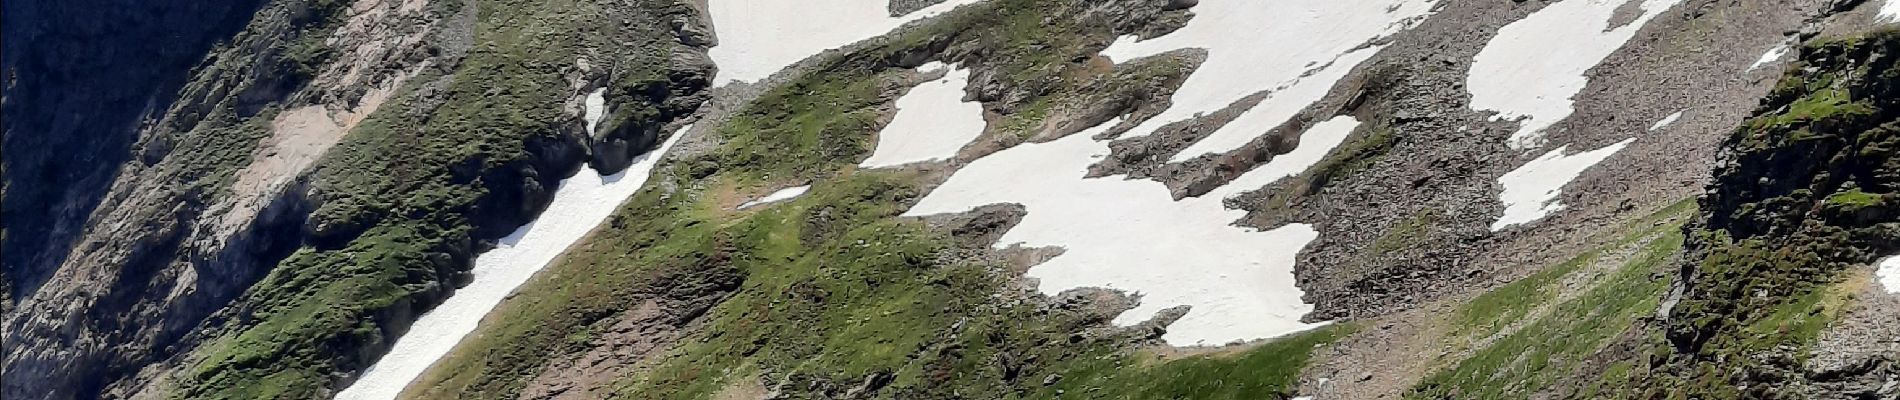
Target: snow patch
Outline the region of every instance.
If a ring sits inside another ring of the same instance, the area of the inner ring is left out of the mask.
[[[1900,256],[1893,256],[1885,259],[1880,262],[1876,273],[1878,280],[1884,289],[1889,293],[1896,294],[1900,294]]]
[[[981,134],[985,126],[982,104],[974,101],[962,101],[970,75],[969,69],[953,68],[943,78],[918,85],[896,101],[897,112],[890,124],[881,130],[873,153],[859,165],[866,168],[894,167],[907,164],[953,158],[967,144]],[[946,68],[943,64],[934,62],[919,68],[919,72],[930,72]]]
[[[1547,6],[1524,18],[1503,27],[1476,57],[1467,78],[1467,87],[1471,94],[1470,107],[1477,111],[1496,111],[1495,118],[1518,120],[1521,128],[1510,137],[1508,144],[1515,149],[1535,148],[1543,144],[1543,130],[1570,116],[1574,111],[1574,98],[1588,83],[1587,71],[1597,65],[1632,38],[1648,21],[1681,0],[1564,0]],[[1618,9],[1633,1],[1640,1],[1641,14],[1627,24],[1612,28],[1610,24]]]
[[[1345,115],[1310,128],[1295,151],[1275,158],[1207,196],[1175,201],[1167,187],[1156,181],[1118,176],[1085,178],[1089,166],[1111,153],[1108,142],[1092,138],[1121,122],[1114,121],[1049,142],[1018,145],[969,163],[904,214],[911,216],[966,212],[988,204],[1013,203],[1022,205],[1028,214],[998,240],[996,247],[1062,247],[1064,253],[1032,268],[1027,275],[1038,280],[1038,291],[1052,296],[1076,288],[1106,288],[1140,295],[1140,305],[1117,316],[1113,322],[1125,326],[1149,320],[1164,309],[1185,305],[1193,308],[1170,327],[1162,339],[1175,346],[1216,345],[1278,336],[1319,326],[1299,321],[1313,307],[1303,302],[1293,272],[1296,254],[1318,235],[1309,224],[1291,224],[1265,231],[1233,225],[1248,212],[1224,207],[1224,198],[1303,171],[1316,163],[1360,123]]]
[[[1684,111],[1679,111],[1665,117],[1651,125],[1648,130],[1653,131],[1659,130],[1667,127],[1673,124],[1683,116]]]
[[[1566,208],[1558,200],[1561,189],[1587,169],[1621,150],[1635,140],[1633,137],[1599,149],[1565,156],[1568,146],[1563,146],[1550,151],[1520,167],[1501,176],[1498,181],[1504,187],[1499,199],[1506,205],[1503,215],[1489,227],[1494,232],[1510,226],[1532,222]]]
[[[715,82],[722,84],[734,81],[755,82],[814,54],[878,36],[909,22],[937,15],[961,5],[973,3],[981,0],[950,0],[898,17],[890,17],[887,0],[709,0],[708,4],[718,44],[707,52],[719,68]]]
[[[1243,0],[1205,0],[1193,9],[1196,16],[1181,28],[1165,36],[1139,41],[1132,36],[1120,38],[1101,53],[1119,62],[1185,48],[1207,49],[1207,59],[1171,97],[1172,107],[1128,132],[1124,137],[1148,136],[1161,126],[1220,110],[1247,96],[1271,90],[1269,97],[1214,133],[1177,154],[1173,161],[1182,161],[1208,153],[1220,153],[1234,150],[1278,125],[1326,94],[1347,72],[1379,51],[1377,46],[1361,47],[1371,41],[1403,30],[1432,13],[1433,0],[1285,0],[1265,1]]]
[[[1876,19],[1878,22],[1885,22],[1900,21],[1900,0],[1887,0],[1883,2]]]
[[[601,88],[595,90],[584,98],[583,116],[586,126],[586,132],[591,135],[596,133],[596,129],[598,122],[605,116],[605,101],[604,96],[605,88]]]
[[[760,205],[783,201],[795,198],[804,194],[811,188],[809,185],[801,186],[783,189],[770,194],[761,198],[746,202],[738,206],[739,209],[744,209]]]
[[[1755,62],[1745,72],[1752,72],[1780,59],[1790,51],[1791,45],[1784,43],[1768,50]]]
[[[408,332],[397,339],[390,351],[364,372],[363,376],[335,396],[341,400],[392,399],[428,367],[446,354],[466,335],[474,330],[485,315],[518,287],[611,215],[619,205],[641,188],[659,159],[683,137],[690,126],[677,132],[657,149],[636,158],[631,166],[614,175],[602,176],[591,168],[584,168],[561,182],[549,207],[534,220],[498,241],[496,247],[479,255],[472,270],[473,281],[416,320]]]

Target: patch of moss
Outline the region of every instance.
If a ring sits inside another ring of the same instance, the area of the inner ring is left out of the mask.
[[[1828,207],[1848,211],[1877,206],[1885,203],[1887,196],[1881,194],[1869,193],[1856,189],[1833,193],[1824,202]]]
[[[1380,256],[1408,248],[1418,243],[1439,220],[1440,216],[1436,210],[1429,210],[1415,214],[1389,229],[1367,247],[1373,256]]]

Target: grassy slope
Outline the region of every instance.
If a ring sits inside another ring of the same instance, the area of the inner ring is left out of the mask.
[[[582,20],[586,12],[600,12],[573,1],[537,2],[494,0],[481,2],[474,49],[461,62],[434,109],[411,87],[367,120],[322,160],[315,185],[322,205],[312,217],[321,238],[340,241],[333,247],[306,247],[291,255],[238,301],[238,318],[229,332],[199,349],[172,395],[178,398],[311,398],[334,383],[341,365],[358,369],[370,360],[370,349],[386,341],[379,327],[417,302],[421,294],[433,290],[468,257],[472,215],[481,201],[505,183],[483,181],[520,173],[516,180],[536,179],[528,164],[559,162],[529,159],[528,142],[560,140],[558,127],[570,122],[560,108],[569,95],[565,76],[585,41],[576,38],[603,22]],[[671,37],[654,32],[633,36],[625,62],[631,72],[659,65]],[[638,85],[660,76],[658,71],[624,74],[615,85]],[[433,72],[414,81],[429,81],[442,72]]]
[[[1012,285],[1007,268],[987,259],[949,257],[959,241],[914,220],[894,218],[919,192],[917,175],[855,170],[849,166],[869,150],[874,108],[889,101],[878,90],[898,67],[888,64],[897,55],[944,44],[970,59],[982,59],[1006,81],[1042,83],[1008,86],[1024,92],[1020,101],[1001,105],[1005,126],[1030,130],[1052,108],[1115,88],[1087,83],[1134,81],[1165,74],[1139,67],[1103,75],[1083,74],[1084,64],[1065,62],[1064,53],[1086,54],[1081,41],[1113,37],[1100,27],[1072,25],[1073,3],[995,0],[976,10],[954,14],[855,54],[843,56],[764,96],[718,130],[722,147],[665,165],[650,188],[620,210],[617,220],[527,286],[409,394],[429,398],[511,398],[556,355],[584,351],[600,329],[644,299],[673,298],[650,288],[683,279],[696,289],[724,298],[695,321],[697,332],[616,384],[618,398],[711,398],[734,387],[767,386],[793,397],[836,397],[858,389],[893,398],[1050,398],[1066,393],[1115,398],[1286,398],[1309,350],[1351,331],[1351,326],[1328,328],[1236,352],[1160,362],[1136,349],[1136,343],[1152,343],[1159,333],[1148,329],[1103,329],[1114,311],[1084,297],[1047,305]],[[819,179],[807,195],[762,211],[731,213],[717,188],[765,186]],[[1160,59],[1151,69],[1178,74],[1179,64]]]
[[[1448,336],[1455,348],[1469,350],[1469,355],[1424,378],[1407,398],[1473,398],[1494,399],[1529,398],[1583,372],[1583,362],[1611,344],[1614,339],[1636,326],[1639,320],[1654,313],[1668,281],[1654,278],[1673,262],[1684,244],[1680,228],[1691,215],[1694,203],[1684,201],[1629,224],[1599,248],[1476,297],[1446,317],[1450,327]],[[1592,267],[1603,262],[1605,253],[1630,252],[1619,265]],[[1566,288],[1566,281],[1585,282],[1584,288]],[[1559,296],[1565,290],[1577,291],[1571,296]],[[1482,347],[1470,348],[1470,343],[1483,343]]]

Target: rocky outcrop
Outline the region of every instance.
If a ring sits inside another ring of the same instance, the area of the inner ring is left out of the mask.
[[[299,288],[263,278],[304,264],[279,264],[300,249],[334,249],[401,220],[351,217],[335,224],[336,182],[389,180],[388,170],[353,169],[388,163],[351,157],[405,151],[390,139],[390,120],[423,119],[449,101],[457,73],[479,30],[476,1],[282,0],[236,17],[237,34],[210,56],[174,55],[200,64],[187,79],[113,77],[140,84],[94,90],[72,81],[42,77],[7,91],[7,149],[25,149],[44,141],[84,137],[23,135],[32,122],[79,124],[62,113],[15,107],[60,88],[103,95],[149,83],[174,88],[139,104],[149,121],[139,129],[128,127],[125,152],[135,161],[103,178],[112,184],[95,211],[76,222],[17,224],[12,214],[56,189],[84,187],[26,182],[63,175],[36,165],[63,157],[109,157],[42,148],[20,157],[8,152],[6,171],[33,171],[33,175],[8,175],[8,280],[23,295],[6,319],[5,397],[52,399],[165,395],[181,384],[175,369],[206,359],[205,345],[229,342],[228,336],[267,321],[259,315],[290,299],[274,298],[273,306],[260,305],[257,297]],[[616,77],[601,71],[571,70],[576,87],[551,87],[549,95],[593,82],[659,91],[624,89],[629,112],[610,121],[623,126],[652,125],[646,144],[590,149],[574,115],[562,117],[559,101],[534,105],[559,135],[525,139],[518,135],[488,135],[526,156],[494,157],[484,154],[422,166],[462,177],[460,183],[485,193],[453,211],[464,212],[460,236],[427,251],[402,255],[432,271],[413,296],[369,311],[387,335],[399,334],[408,321],[449,294],[485,241],[511,232],[544,207],[554,184],[587,160],[623,160],[649,147],[659,119],[689,113],[712,71],[688,54],[655,84],[643,70]],[[13,241],[67,225],[84,226],[74,251]],[[107,53],[99,68],[143,75],[146,61],[167,59],[134,51]],[[375,342],[341,344],[343,368],[360,369],[383,351]],[[13,68],[14,30],[48,30],[38,24],[12,22],[15,10],[57,9],[34,3],[8,3],[9,68]],[[604,64],[616,64],[655,50],[607,47]],[[224,29],[214,24],[172,19],[166,29]],[[48,60],[26,59],[17,73],[46,74]],[[195,7],[161,9],[213,18],[223,11]],[[443,148],[411,149],[407,156],[428,161]],[[13,261],[31,257],[51,261],[41,269]],[[517,158],[507,163],[484,163],[483,158]],[[21,45],[41,58],[48,49]],[[330,377],[305,383],[328,384]]]
[[[1900,34],[1889,31],[1863,36],[1818,41],[1803,48],[1799,62],[1763,102],[1756,115],[1725,141],[1713,179],[1700,203],[1704,216],[1688,229],[1690,241],[1665,313],[1669,355],[1656,376],[1663,386],[1704,398],[1803,398],[1834,389],[1832,396],[1893,396],[1879,386],[1891,379],[1898,354],[1861,354],[1855,366],[1818,367],[1813,373],[1801,362],[1820,337],[1821,327],[1833,325],[1854,292],[1838,285],[1853,269],[1900,251],[1900,162],[1900,131],[1895,130],[1900,108]],[[1764,338],[1764,329],[1782,333]],[[1834,335],[1829,342],[1846,340]]]
[[[85,83],[94,77],[74,70],[81,77],[37,76],[17,102],[9,98],[8,123],[34,124],[38,116],[70,115],[65,111],[33,113],[25,104],[59,104],[38,91],[80,92],[60,106],[80,108],[99,107],[104,119],[54,118],[64,125],[22,128],[8,125],[8,140],[47,141],[49,148],[34,148],[30,155],[8,156],[6,162],[52,162],[101,168],[111,190],[89,195],[91,177],[68,175],[70,182],[10,184],[9,195],[33,196],[37,190],[74,190],[65,205],[36,204],[33,200],[7,202],[8,206],[41,207],[89,213],[75,220],[18,223],[60,215],[33,210],[34,216],[7,217],[8,227],[51,228],[42,235],[9,234],[8,239],[34,237],[53,240],[35,245],[8,242],[8,271],[18,271],[18,312],[6,315],[5,398],[96,398],[108,386],[169,353],[204,318],[249,285],[249,281],[298,243],[294,235],[306,202],[293,198],[259,201],[256,217],[230,224],[245,235],[208,244],[195,230],[209,203],[219,197],[230,167],[241,164],[260,130],[245,123],[310,78],[297,70],[299,59],[287,46],[309,34],[318,36],[335,3],[291,2],[274,3],[251,16],[251,8],[203,9],[160,7],[152,10],[126,5],[86,5],[94,10],[177,16],[134,24],[167,24],[128,32],[125,43],[100,48],[107,59],[93,60],[108,82]],[[243,30],[203,61],[198,54],[150,54],[150,37],[172,35],[208,43],[242,26]],[[125,145],[124,150],[60,148],[59,140],[93,140],[77,133],[57,133],[95,123],[122,124],[115,127],[94,127],[101,135],[93,144],[106,147]],[[130,106],[120,100],[83,98],[88,95],[118,96],[126,90],[148,90]],[[113,122],[114,106],[134,108],[133,121]],[[167,63],[198,63],[194,74]],[[121,166],[115,162],[119,150],[133,160]],[[44,51],[59,51],[59,40],[48,40]],[[73,25],[107,30],[95,20]],[[29,61],[36,68],[61,68],[56,64]],[[69,254],[62,240],[79,240]],[[85,197],[103,195],[95,209]],[[199,12],[211,21],[182,16]],[[43,137],[23,130],[45,128]],[[38,255],[23,261],[11,257]]]
[[[105,196],[122,164],[133,157],[133,144],[148,125],[170,107],[193,68],[219,43],[240,31],[263,2],[258,0],[173,4],[121,0],[53,1],[22,0],[5,3],[0,32],[6,39],[0,51],[0,77],[3,81],[4,134],[5,206],[0,218],[6,221],[4,247],[0,260],[13,299],[21,299],[35,292],[63,260],[91,214]],[[164,45],[155,45],[154,38],[164,38]]]

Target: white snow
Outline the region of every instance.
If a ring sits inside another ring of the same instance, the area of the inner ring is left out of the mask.
[[[892,121],[879,133],[873,153],[858,165],[867,168],[893,167],[907,164],[952,158],[967,144],[981,134],[985,126],[982,105],[976,101],[962,102],[970,74],[968,69],[952,68],[943,78],[918,85],[896,101],[897,112]],[[932,62],[917,69],[922,73],[945,68],[944,64]]]
[[[755,82],[814,54],[878,36],[909,22],[937,15],[961,5],[977,2],[981,0],[950,0],[898,17],[889,17],[888,0],[709,0],[708,5],[718,43],[707,54],[720,67],[715,82],[722,84],[733,81]]]
[[[1166,186],[1156,181],[1118,176],[1084,178],[1090,165],[1111,153],[1107,142],[1092,138],[1120,122],[1114,121],[1051,142],[1022,144],[971,162],[905,213],[912,216],[965,212],[986,204],[1013,203],[1023,205],[1028,215],[1000,238],[996,246],[1061,247],[1065,252],[1031,269],[1027,275],[1038,280],[1038,291],[1051,295],[1075,288],[1094,287],[1125,291],[1140,295],[1140,305],[1115,317],[1114,322],[1125,326],[1149,320],[1161,310],[1183,305],[1193,308],[1170,327],[1162,339],[1175,346],[1213,345],[1278,336],[1318,326],[1298,321],[1313,308],[1301,300],[1302,290],[1296,286],[1293,271],[1296,254],[1318,234],[1309,224],[1292,224],[1265,231],[1233,225],[1247,212],[1224,207],[1224,198],[1306,170],[1341,142],[1359,123],[1350,117],[1339,117],[1310,128],[1295,151],[1275,158],[1208,195],[1175,201]]]
[[[1900,294],[1900,256],[1893,256],[1882,260],[1879,264],[1876,273],[1878,280],[1884,289],[1889,293]]]
[[[1783,57],[1792,47],[1788,44],[1781,44],[1768,50],[1754,63],[1745,71],[1751,72],[1776,61]]]
[[[589,135],[596,133],[596,129],[598,122],[605,116],[605,104],[604,93],[606,89],[603,87],[592,92],[584,98],[583,117],[585,123],[586,131]]]
[[[1684,111],[1678,111],[1667,116],[1651,125],[1648,130],[1653,131],[1659,130],[1667,127],[1673,124],[1683,116]]]
[[[1506,206],[1502,216],[1490,226],[1491,230],[1498,231],[1510,226],[1532,222],[1566,208],[1557,198],[1562,188],[1584,171],[1621,150],[1636,139],[1632,138],[1596,150],[1566,155],[1567,145],[1550,151],[1520,167],[1501,176],[1498,180],[1503,188],[1500,199]]]
[[[1878,14],[1877,21],[1882,22],[1887,22],[1900,20],[1900,0],[1887,0],[1883,2]]]
[[[1144,41],[1124,36],[1102,52],[1117,63],[1187,47],[1207,49],[1207,59],[1171,97],[1172,107],[1128,132],[1124,137],[1146,136],[1161,126],[1225,108],[1241,98],[1269,89],[1270,96],[1209,136],[1174,156],[1176,162],[1205,154],[1230,151],[1269,131],[1321,97],[1345,74],[1380,50],[1377,46],[1360,47],[1373,40],[1405,29],[1430,14],[1433,0],[1273,0],[1205,0],[1191,10],[1196,14],[1185,26],[1169,34]]]
[[[397,339],[390,351],[364,372],[363,376],[335,396],[339,400],[392,399],[424,370],[447,353],[466,335],[474,330],[482,318],[509,294],[612,214],[620,204],[641,188],[657,162],[687,131],[682,128],[658,148],[635,159],[633,164],[620,173],[602,177],[592,168],[584,168],[561,183],[547,209],[533,221],[498,241],[497,247],[479,255],[472,270],[475,279],[467,286],[459,289],[442,304],[422,315],[407,332]]]
[[[1624,45],[1648,21],[1681,0],[1561,0],[1502,28],[1476,57],[1469,73],[1467,85],[1471,95],[1470,108],[1481,111],[1495,111],[1497,119],[1518,119],[1521,127],[1510,137],[1509,145],[1517,150],[1542,146],[1543,130],[1566,118],[1574,112],[1573,97],[1589,83],[1585,73]],[[1640,1],[1641,14],[1627,24],[1614,28],[1610,26],[1616,10],[1627,3]]]
[[[806,193],[811,188],[809,185],[801,186],[783,189],[770,194],[761,198],[746,202],[738,206],[739,209],[743,209],[761,205],[793,199]]]

